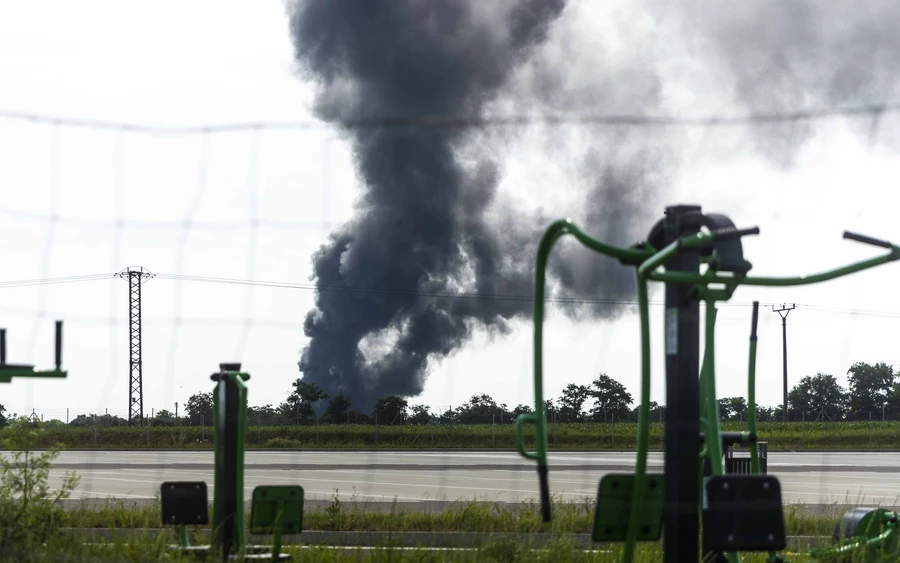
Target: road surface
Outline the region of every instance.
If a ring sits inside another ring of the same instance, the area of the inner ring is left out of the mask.
[[[254,486],[266,484],[298,484],[304,487],[307,500],[328,502],[336,493],[343,501],[386,502],[459,501],[472,500],[514,503],[537,499],[537,476],[533,465],[513,452],[465,451],[415,452],[356,451],[249,451],[245,459],[245,486],[248,498]],[[900,452],[769,452],[768,471],[780,479],[785,503],[824,504],[838,503],[900,505]],[[213,477],[213,452],[181,451],[62,451],[55,462],[51,477],[57,480],[68,470],[82,476],[73,498],[153,499],[163,481],[206,481],[212,495]],[[633,472],[634,452],[585,453],[552,452],[549,459],[551,492],[562,500],[579,501],[595,497],[599,479],[608,472]],[[649,458],[649,472],[662,472],[662,454],[652,453]]]

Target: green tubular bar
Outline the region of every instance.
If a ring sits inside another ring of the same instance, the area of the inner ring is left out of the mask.
[[[229,375],[239,389],[240,400],[237,448],[237,476],[238,490],[236,491],[239,508],[235,515],[238,534],[238,544],[240,548],[240,553],[244,554],[247,544],[246,531],[244,517],[244,470],[246,427],[248,388],[244,380],[249,379],[249,374],[240,372],[236,373],[230,371]]]
[[[534,413],[521,415],[517,418],[514,425],[515,441],[517,449],[522,456],[537,462],[540,482],[542,510],[544,521],[550,521],[549,488],[547,474],[547,440],[546,419],[543,400],[543,369],[542,346],[544,309],[546,278],[546,267],[549,256],[555,242],[564,235],[570,234],[587,247],[600,253],[631,263],[638,263],[649,255],[648,251],[624,249],[608,245],[590,237],[579,228],[569,219],[555,221],[545,232],[539,244],[535,274],[535,293],[533,317],[534,327],[534,376],[535,404]],[[526,450],[524,440],[524,426],[527,422],[535,424],[535,449],[532,453]]]
[[[755,397],[755,379],[757,338],[758,302],[754,302],[753,307],[752,330],[751,328],[749,359],[748,378],[748,425],[749,433],[757,436],[757,413]],[[751,462],[751,469],[753,474],[760,474],[760,470],[759,451],[756,439],[750,444]]]
[[[632,561],[636,544],[637,532],[646,485],[646,469],[648,453],[649,429],[649,412],[651,375],[650,370],[650,336],[648,286],[647,279],[638,272],[637,279],[637,285],[640,316],[641,348],[641,401],[639,409],[637,441],[637,454],[632,502],[627,531],[626,541],[623,547],[623,561]]]

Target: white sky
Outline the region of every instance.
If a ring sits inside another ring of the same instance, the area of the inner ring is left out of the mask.
[[[351,216],[360,187],[345,145],[330,130],[158,135],[46,125],[0,118],[0,241],[4,266],[0,281],[113,272],[140,265],[154,272],[307,283],[311,256],[333,227]],[[284,7],[281,2],[158,2],[150,6],[123,2],[69,1],[0,2],[0,110],[171,126],[241,122],[310,120],[311,89],[295,72]],[[740,225],[759,225],[763,234],[745,243],[745,253],[758,275],[789,275],[818,271],[879,252],[839,239],[844,228],[883,238],[900,239],[896,221],[898,154],[850,135],[846,123],[834,121],[805,147],[795,168],[780,171],[752,154],[724,151],[712,137],[697,137],[689,163],[673,177],[665,200],[646,202],[661,212],[668,203],[695,203],[730,216]],[[251,374],[250,404],[280,403],[288,392],[305,339],[301,322],[313,303],[311,291],[205,284],[155,279],[143,286],[143,361],[145,410],[172,409],[193,393],[210,390],[209,374],[223,361],[240,360]],[[70,374],[67,381],[17,381],[0,389],[0,401],[9,411],[65,418],[65,412],[111,412],[125,417],[128,393],[127,283],[115,280],[0,290],[0,324],[8,329],[8,362],[47,365],[52,361],[53,318],[65,319],[64,363]],[[832,373],[842,380],[853,361],[896,363],[895,337],[900,317],[896,264],[817,287],[778,290],[739,289],[733,304],[791,302],[807,305],[789,314],[790,384],[806,374]],[[449,358],[432,366],[424,394],[409,401],[439,408],[457,406],[474,394],[487,393],[510,406],[531,402],[531,325],[523,321],[512,336],[488,342],[480,335]],[[612,322],[575,322],[554,314],[546,327],[546,395],[553,398],[569,382],[588,384],[600,371],[620,380],[637,396],[639,339],[635,314]],[[524,138],[506,145],[503,189],[537,206],[580,217],[582,209],[565,207],[566,186],[580,183]],[[718,321],[718,396],[745,394],[750,307],[723,307]],[[758,402],[771,406],[781,401],[781,322],[771,308],[762,308],[759,333]],[[701,115],[714,110],[684,83],[667,87],[671,106]],[[661,307],[653,306],[654,399],[663,403]],[[604,14],[582,2],[583,43],[593,49],[589,21]],[[897,313],[886,317],[830,311],[824,307]]]

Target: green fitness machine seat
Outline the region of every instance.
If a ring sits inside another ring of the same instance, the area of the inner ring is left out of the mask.
[[[662,539],[665,562],[699,561],[701,549],[703,560],[738,562],[742,551],[767,551],[769,561],[784,560],[777,552],[786,548],[781,491],[778,479],[764,474],[758,441],[755,392],[755,364],[757,339],[758,301],[753,303],[748,374],[748,433],[721,433],[715,387],[715,337],[716,303],[729,300],[739,285],[774,287],[799,286],[827,281],[900,259],[900,246],[846,231],[843,238],[886,249],[887,253],[822,273],[786,278],[748,276],[753,266],[744,258],[741,237],[759,234],[759,228],[738,229],[726,215],[702,213],[700,206],[682,205],[667,207],[665,217],[654,225],[647,240],[623,249],[592,238],[569,219],[553,222],[545,232],[539,244],[536,261],[534,311],[534,413],[519,416],[515,423],[516,445],[520,455],[537,463],[543,519],[551,521],[547,452],[547,428],[543,392],[543,324],[547,260],[554,243],[569,234],[586,247],[635,268],[640,318],[641,358],[641,381],[635,473],[605,475],[599,484],[592,538],[596,541],[624,541],[622,562],[633,561],[636,542]],[[665,431],[665,474],[647,474],[650,390],[650,341],[648,287],[650,281],[665,283],[666,426]],[[896,514],[869,510],[867,523],[878,522],[879,546],[885,547],[896,522]],[[702,361],[699,352],[700,302],[705,305],[705,342]],[[526,450],[524,424],[534,424],[534,451]],[[733,456],[735,445],[749,446],[749,462]],[[845,527],[857,531],[863,527],[850,516]]]

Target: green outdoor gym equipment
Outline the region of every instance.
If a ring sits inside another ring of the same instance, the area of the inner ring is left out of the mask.
[[[62,321],[56,321],[55,350],[55,361],[56,365],[54,369],[40,370],[36,369],[34,365],[18,364],[6,364],[6,329],[0,329],[0,383],[10,383],[13,378],[26,378],[30,377],[47,378],[67,378],[67,372],[61,368],[62,360]]]
[[[190,546],[186,525],[202,525],[210,522],[207,489],[205,482],[165,482],[160,486],[163,524],[178,526],[181,545],[174,547],[180,551],[204,556],[211,552],[226,561],[233,560],[263,559],[277,561],[291,559],[288,554],[281,553],[281,538],[283,533],[301,533],[304,490],[298,486],[258,486],[253,491],[251,510],[251,533],[270,533],[274,535],[273,547],[248,546],[244,517],[244,470],[247,398],[249,373],[242,372],[240,363],[221,363],[219,371],[210,376],[216,383],[213,393],[214,453],[214,497],[212,511],[212,542],[210,546]]]
[[[544,233],[537,252],[535,279],[534,324],[534,414],[521,415],[515,422],[516,445],[521,456],[537,462],[543,519],[550,521],[546,418],[544,410],[542,349],[546,270],[551,248],[562,236],[571,235],[586,247],[636,269],[641,345],[641,384],[635,473],[607,475],[600,482],[594,525],[594,541],[624,541],[623,562],[633,561],[636,542],[658,540],[662,531],[665,562],[698,561],[701,515],[703,560],[739,562],[741,551],[768,552],[770,562],[782,559],[776,553],[786,547],[780,487],[776,478],[761,474],[756,428],[755,375],[756,331],[759,303],[754,303],[750,343],[748,403],[748,433],[721,433],[715,387],[714,339],[717,302],[728,301],[739,285],[782,287],[821,283],[900,259],[900,246],[845,231],[844,238],[886,249],[886,254],[813,275],[782,278],[748,276],[752,265],[744,259],[741,237],[760,233],[758,228],[739,229],[724,215],[702,213],[699,206],[670,206],[645,241],[625,249],[593,239],[570,220],[555,221]],[[648,287],[650,281],[664,282],[666,291],[665,330],[666,377],[665,474],[647,475],[650,390],[650,341]],[[724,448],[731,444],[748,444],[751,454],[751,473],[738,475],[725,473]],[[699,302],[705,303],[705,347],[701,363],[699,355]],[[535,425],[534,450],[527,452],[523,432],[526,422]]]

